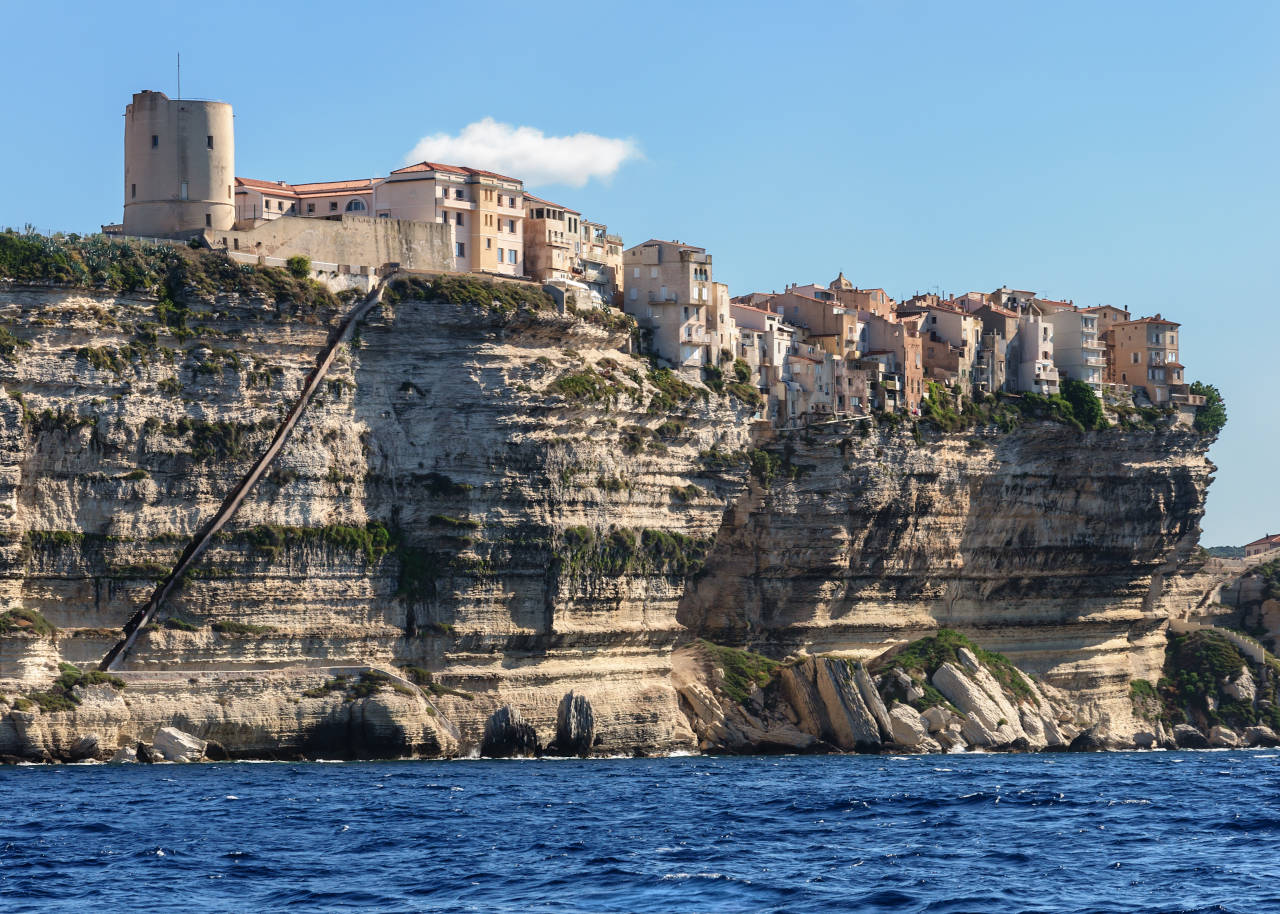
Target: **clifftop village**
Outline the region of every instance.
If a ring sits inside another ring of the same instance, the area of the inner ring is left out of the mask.
[[[1083,307],[1007,287],[958,295],[919,294],[897,302],[881,288],[861,288],[841,274],[828,283],[790,284],[782,292],[731,294],[727,285],[714,279],[712,254],[696,244],[651,239],[626,249],[620,236],[574,209],[527,193],[520,179],[466,166],[421,161],[377,178],[295,184],[235,176],[232,110],[227,103],[170,98],[144,90],[126,107],[124,223],[103,228],[108,234],[200,242],[243,262],[281,265],[297,254],[310,258],[314,276],[336,288],[369,287],[378,269],[391,262],[410,270],[459,272],[539,283],[563,305],[621,309],[636,319],[646,351],[681,373],[701,376],[705,367],[732,373],[761,392],[767,417],[784,425],[814,417],[851,416],[874,410],[918,415],[931,381],[962,397],[999,392],[1053,395],[1067,378],[1086,383],[1106,403],[1192,408],[1205,402],[1190,392],[1179,357],[1179,324],[1158,314],[1141,318],[1114,306]]]

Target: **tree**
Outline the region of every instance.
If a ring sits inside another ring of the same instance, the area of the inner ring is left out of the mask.
[[[1068,378],[1061,386],[1062,397],[1070,404],[1073,417],[1087,429],[1097,429],[1105,426],[1101,404],[1090,386],[1085,382]]]
[[[286,265],[289,273],[299,279],[305,279],[310,275],[312,264],[311,259],[305,255],[295,255],[287,258]]]
[[[1190,385],[1190,394],[1203,396],[1207,399],[1205,405],[1198,408],[1193,425],[1201,434],[1215,436],[1220,432],[1227,422],[1227,413],[1223,399],[1219,390],[1215,386],[1196,381]]]

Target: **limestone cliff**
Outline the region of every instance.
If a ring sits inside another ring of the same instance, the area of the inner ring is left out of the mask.
[[[76,687],[66,707],[46,698],[61,663],[96,664],[191,536],[269,440],[340,311],[337,302],[298,305],[268,294],[190,290],[176,319],[171,303],[151,297],[48,287],[0,286],[0,487],[0,736],[0,754],[66,755],[89,732],[107,749],[143,740],[170,723],[242,754],[325,752],[450,754],[478,749],[493,713],[509,705],[546,746],[557,741],[558,708],[571,690],[590,714],[593,752],[660,752],[697,745],[672,676],[673,650],[695,634],[779,657],[804,651],[864,659],[944,625],[961,630],[1072,696],[1082,723],[1107,717],[1118,730],[1130,726],[1129,680],[1155,677],[1163,657],[1164,583],[1194,547],[1210,471],[1205,440],[1186,430],[1080,433],[1040,422],[1006,434],[842,425],[773,439],[741,404],[624,354],[630,328],[616,319],[557,313],[530,287],[494,304],[456,303],[420,284],[403,287],[364,321],[269,475],[135,647],[121,675],[126,687]],[[393,676],[359,686],[370,669]]]

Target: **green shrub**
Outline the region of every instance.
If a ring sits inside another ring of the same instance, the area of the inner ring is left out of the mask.
[[[650,371],[648,377],[651,384],[657,389],[650,401],[648,412],[652,414],[661,414],[670,412],[692,398],[698,391],[669,369],[659,368]]]
[[[1068,378],[1061,384],[1061,395],[1070,405],[1073,417],[1086,429],[1102,429],[1107,427],[1101,404],[1093,390],[1086,382]]]
[[[147,470],[141,468],[137,468],[124,475],[122,478],[128,481],[139,481],[151,477]]]
[[[740,383],[746,384],[750,382],[752,373],[750,365],[743,358],[738,358],[734,360],[733,369],[736,380]]]
[[[312,269],[312,263],[310,257],[300,254],[289,257],[286,262],[286,268],[290,275],[298,279],[305,279],[309,277]]]
[[[592,367],[583,371],[564,375],[552,382],[548,389],[552,392],[560,395],[570,402],[580,404],[587,403],[615,405],[621,395],[622,389],[599,374]]]
[[[1227,413],[1224,401],[1217,387],[1197,381],[1190,385],[1190,393],[1206,397],[1206,404],[1197,409],[1194,421],[1194,428],[1205,436],[1217,436],[1224,427],[1227,421]]]

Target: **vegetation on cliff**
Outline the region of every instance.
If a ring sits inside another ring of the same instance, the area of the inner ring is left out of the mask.
[[[700,638],[697,643],[707,654],[715,666],[723,671],[723,679],[720,684],[722,691],[729,697],[740,704],[746,702],[754,686],[763,689],[769,684],[783,664],[751,651],[719,645]]]
[[[430,278],[414,277],[396,279],[387,287],[383,297],[385,303],[394,304],[404,301],[444,302],[475,307],[498,315],[509,316],[522,307],[538,310],[554,310],[555,301],[538,286],[526,283],[495,281],[460,275],[439,275]]]
[[[1194,395],[1205,396],[1206,404],[1197,410],[1194,427],[1203,434],[1210,436],[1215,436],[1224,428],[1227,421],[1227,413],[1224,401],[1217,387],[1197,381],[1190,384],[1190,392]]]
[[[553,559],[553,572],[577,576],[595,575],[609,577],[637,574],[655,574],[677,576],[694,575],[702,569],[711,541],[682,534],[654,529],[635,529],[615,527],[603,534],[585,526],[572,526],[563,531]]]
[[[1254,683],[1250,662],[1221,632],[1206,629],[1182,634],[1170,634],[1163,673],[1155,689],[1157,701],[1151,701],[1144,685],[1131,685],[1131,695],[1139,712],[1163,720],[1171,726],[1187,722],[1204,730],[1215,725],[1224,725],[1238,730],[1262,723],[1280,732],[1280,709],[1277,705],[1276,679],[1280,671],[1280,663],[1269,661],[1265,681]]]
[[[876,674],[897,668],[912,676],[926,693],[924,705],[945,704],[945,699],[928,683],[934,672],[946,662],[964,668],[959,654],[961,649],[968,649],[1007,691],[1020,701],[1035,701],[1034,693],[1021,672],[1002,654],[984,649],[959,632],[945,628],[939,630],[935,635],[912,642],[899,649],[890,651],[873,661],[871,671]]]
[[[42,614],[35,610],[26,608],[14,608],[0,614],[0,635],[8,635],[21,633],[42,637],[49,637],[55,634],[57,630]]]
[[[207,298],[219,294],[263,295],[277,302],[287,301],[302,305],[336,307],[337,299],[325,286],[304,276],[300,277],[283,268],[236,263],[223,253],[167,244],[155,244],[96,235],[42,235],[29,230],[22,233],[9,229],[0,232],[0,278],[29,283],[49,283],[115,292],[131,292],[157,295],[168,307],[161,323],[172,326],[181,325],[182,302],[193,295]]]

